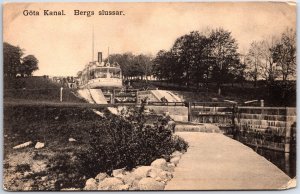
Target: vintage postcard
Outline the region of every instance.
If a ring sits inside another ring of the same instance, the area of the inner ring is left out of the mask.
[[[3,3],[3,41],[4,119],[3,134],[4,144],[3,189],[7,191],[97,191],[118,190],[122,191],[153,190],[282,190],[296,187],[296,2],[155,2],[57,3]]]

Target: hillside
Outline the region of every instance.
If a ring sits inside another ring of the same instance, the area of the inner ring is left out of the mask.
[[[287,106],[296,107],[296,85],[293,81],[287,85],[286,88],[285,96],[283,96],[282,87],[280,82],[276,82],[274,86],[268,88],[264,82],[259,82],[256,88],[252,85],[254,84],[250,82],[242,85],[238,83],[234,84],[227,84],[222,86],[222,91],[221,95],[216,94],[218,90],[216,84],[209,84],[207,88],[203,87],[197,88],[193,87],[187,88],[186,86],[177,84],[160,81],[154,81],[132,80],[132,85],[135,89],[139,89],[143,90],[148,89],[152,89],[169,90],[181,97],[184,101],[191,102],[209,102],[214,100],[219,101],[228,100],[235,101],[241,103],[248,101],[255,100],[264,100],[264,106]]]
[[[58,102],[60,101],[60,91],[61,85],[52,81],[52,80],[48,78],[33,76],[35,77],[18,78],[15,80],[5,80],[4,89],[4,102],[11,101],[32,101],[37,102],[41,101]],[[63,102],[85,102],[84,100],[80,99],[75,95],[74,90],[67,88],[63,88]]]

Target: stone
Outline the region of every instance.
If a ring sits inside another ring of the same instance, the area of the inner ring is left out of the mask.
[[[110,178],[106,178],[98,184],[98,190],[120,190],[124,184],[123,181],[117,178],[113,177],[108,177]]]
[[[164,190],[165,185],[163,183],[159,182],[152,178],[148,177],[146,178],[144,178],[139,181],[138,186],[139,190]]]
[[[129,190],[129,185],[125,184],[126,185],[118,185],[116,190]]]
[[[99,173],[95,178],[95,180],[99,182],[103,180],[109,176],[105,173]]]
[[[171,158],[178,156],[181,157],[182,155],[182,153],[178,151],[176,151],[171,154]]]
[[[152,168],[149,173],[148,176],[155,179],[155,178],[159,176],[159,175],[163,170],[159,168]]]
[[[62,188],[61,191],[80,191],[82,189],[78,188]]]
[[[138,184],[140,180],[136,180],[136,179],[131,183],[133,184],[129,185],[129,190],[139,190],[138,185]]]
[[[41,142],[37,142],[35,146],[36,149],[40,149],[44,147],[45,145],[45,144]]]
[[[141,166],[137,168],[133,171],[132,175],[136,178],[135,179],[139,180],[148,176],[148,174],[152,168],[151,166]]]
[[[155,168],[158,168],[163,170],[167,170],[167,163],[165,159],[161,158],[162,159],[157,159],[151,163],[151,166]]]
[[[173,163],[167,163],[167,169],[168,167],[167,171],[172,172],[174,172],[175,166],[175,164]]]
[[[114,171],[113,169],[112,175],[115,177],[119,177],[117,176],[121,174],[121,176],[124,172],[124,169],[116,169]]]
[[[162,179],[158,176],[154,178],[156,181],[161,182],[164,180]]]
[[[134,183],[135,179],[136,181],[134,173],[127,172],[126,174],[121,177],[120,176],[120,175],[117,177],[121,178],[125,184],[129,185],[129,187],[132,187]],[[137,184],[136,185],[137,187]]]
[[[97,190],[98,186],[97,185],[97,181],[95,179],[91,178],[87,180],[85,185],[84,190]]]
[[[26,147],[32,144],[32,141],[29,141],[22,144],[20,144],[18,145],[13,147],[13,149],[17,149]]]
[[[169,172],[165,171],[161,171],[163,172],[159,172],[161,173],[158,175],[162,180],[166,182],[172,179],[173,178],[173,174]]]
[[[177,156],[173,158],[169,161],[172,163],[173,163],[176,167],[179,162],[180,158],[181,157]]]
[[[68,141],[71,142],[75,142],[77,140],[73,138],[69,138]]]

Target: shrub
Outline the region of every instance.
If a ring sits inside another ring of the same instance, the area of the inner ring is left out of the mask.
[[[176,150],[185,151],[189,145],[181,138],[177,136],[173,136],[171,131],[166,126],[168,118],[162,117],[158,117],[158,119],[154,126],[144,125],[145,121],[143,113],[143,106],[139,109],[131,109],[130,114],[126,113],[123,118],[117,118],[114,116],[108,117],[107,120],[99,122],[96,121],[94,127],[90,127],[90,140],[89,147],[84,152],[78,153],[79,157],[84,162],[85,170],[92,177],[101,172],[111,173],[113,169],[122,168],[129,170],[139,165],[149,165],[154,160],[161,157],[168,159],[172,152]]]

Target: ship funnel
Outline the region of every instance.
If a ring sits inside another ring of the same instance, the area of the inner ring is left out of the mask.
[[[102,52],[98,52],[98,61],[101,65],[102,59]]]

